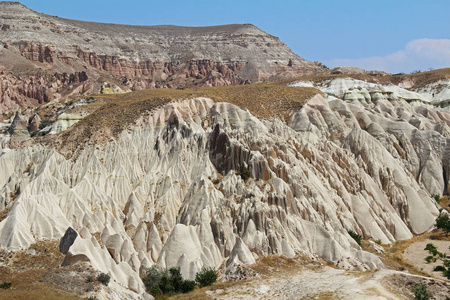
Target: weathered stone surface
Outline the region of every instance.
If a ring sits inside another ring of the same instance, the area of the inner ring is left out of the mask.
[[[380,98],[371,102],[335,99],[328,101],[318,94],[296,112],[287,125],[277,119],[259,120],[248,111],[227,103],[217,103],[205,98],[194,98],[170,103],[139,118],[135,124],[102,147],[87,144],[77,150],[77,156],[69,160],[48,146],[11,149],[3,145],[0,153],[0,209],[12,208],[6,218],[0,222],[0,245],[11,250],[25,249],[38,239],[60,239],[69,226],[81,234],[67,251],[65,263],[86,262],[102,272],[110,272],[114,283],[141,294],[144,289],[139,277],[144,269],[154,264],[161,268],[180,266],[185,278],[193,278],[202,267],[217,267],[229,260],[230,274],[241,274],[243,263],[252,263],[255,256],[275,254],[290,257],[300,253],[314,257],[318,256],[342,268],[351,269],[381,268],[382,264],[378,257],[362,250],[348,234],[348,230],[355,231],[364,238],[389,243],[421,233],[432,227],[439,210],[429,193],[443,193],[448,188],[449,138],[450,115],[446,110],[429,106],[413,106],[404,101],[392,101]],[[242,164],[247,166],[252,176],[245,181],[238,173]],[[0,138],[9,141],[9,135],[3,133]]]
[[[232,85],[292,77],[326,71],[328,69],[319,63],[309,62],[295,54],[277,38],[250,24],[236,24],[206,27],[154,26],[135,26],[95,23],[64,19],[35,12],[19,3],[0,2],[0,23],[5,30],[0,30],[0,83],[0,115],[12,108],[47,102],[53,99],[72,95],[97,93],[104,90],[105,81],[112,84],[120,84],[119,89],[124,91],[150,88],[167,87],[172,88],[196,85],[207,86]],[[23,75],[23,69],[34,70]]]
[[[59,251],[64,254],[68,254],[67,253],[77,237],[78,237],[78,233],[71,227],[69,227],[66,231],[63,237],[61,238],[59,246]]]

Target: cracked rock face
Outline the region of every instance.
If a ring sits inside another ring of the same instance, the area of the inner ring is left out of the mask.
[[[74,231],[64,264],[86,261],[101,272],[109,273],[117,286],[131,290],[137,299],[145,287],[138,275],[154,264],[161,268],[179,266],[184,277],[192,279],[201,268],[225,265],[228,270],[238,269],[240,265],[253,263],[256,256],[276,254],[291,257],[297,254],[320,257],[345,269],[365,269],[383,267],[378,257],[362,250],[348,234],[350,229],[366,238],[388,243],[422,233],[432,227],[439,210],[429,194],[440,194],[448,188],[448,147],[450,114],[445,110],[379,99],[368,102],[335,100],[327,101],[319,93],[293,115],[288,125],[277,119],[259,120],[248,111],[227,103],[216,103],[207,98],[195,98],[167,104],[138,119],[133,127],[102,147],[85,145],[76,158],[68,159],[48,146],[36,146],[14,150],[4,147],[0,153],[0,209],[10,208],[10,212],[0,224],[0,245],[15,250],[26,248],[38,239],[61,239],[70,226]],[[251,175],[246,181],[238,174],[245,163]],[[9,139],[5,132],[1,139]]]
[[[106,81],[126,91],[148,88],[168,87],[173,88],[197,85],[202,86],[235,85],[266,80],[282,79],[321,72],[328,69],[320,64],[307,61],[293,53],[288,47],[277,38],[250,24],[236,24],[206,27],[150,26],[136,26],[95,23],[64,19],[35,12],[16,2],[0,2],[0,114],[12,108],[25,107],[32,101],[34,105],[74,95],[98,93]]]

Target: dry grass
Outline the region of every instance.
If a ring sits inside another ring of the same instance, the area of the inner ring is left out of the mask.
[[[447,195],[443,196],[441,196],[439,204],[440,207],[446,209],[446,210],[450,210],[450,197]]]
[[[255,84],[236,86],[202,87],[197,87],[180,90],[176,89],[155,89],[141,90],[125,94],[91,96],[98,100],[82,109],[95,111],[67,130],[59,134],[58,138],[52,137],[40,137],[35,139],[35,143],[50,144],[68,156],[72,156],[77,149],[88,143],[103,145],[112,137],[116,137],[124,130],[130,127],[141,116],[172,101],[178,101],[198,97],[207,97],[217,102],[229,102],[241,108],[246,108],[253,114],[259,118],[268,118],[275,117],[287,121],[295,111],[302,107],[306,100],[321,92],[314,88],[305,88],[291,87],[278,83],[260,83]]]
[[[95,100],[106,102],[115,102],[115,103],[127,101],[138,102],[149,99],[163,99],[173,101],[198,97],[207,97],[217,102],[226,102],[234,104],[241,108],[248,108],[256,117],[263,118],[278,117],[283,119],[290,116],[293,112],[302,106],[306,100],[321,92],[314,88],[304,88],[290,87],[278,82],[272,83],[263,83],[235,86],[201,87],[194,87],[181,90],[177,89],[155,89],[141,90],[130,93],[118,95],[100,95],[94,96]]]
[[[418,269],[415,265],[403,258],[403,254],[406,249],[413,244],[417,242],[423,241],[428,239],[433,240],[443,240],[450,241],[450,236],[446,236],[441,230],[433,232],[422,234],[414,237],[411,239],[400,241],[398,241],[391,245],[383,245],[386,251],[384,255],[380,255],[381,259],[386,266],[386,267],[390,269],[403,271],[406,270],[413,274],[429,277],[429,274]]]
[[[387,268],[402,271],[406,270],[413,274],[424,276],[429,276],[425,273],[418,269],[412,264],[408,261],[403,258],[403,252],[413,243],[425,240],[430,237],[430,234],[424,234],[422,235],[416,236],[408,240],[398,241],[391,245],[384,245],[385,250],[385,254],[380,256],[381,260],[385,264]]]
[[[342,299],[342,298],[338,296],[333,292],[329,292],[321,292],[303,297],[299,300],[335,300]]]
[[[255,264],[248,267],[255,271],[264,278],[276,277],[282,274],[284,276],[288,275],[288,276],[296,274],[301,270],[306,268],[311,269],[318,269],[322,267],[320,262],[311,260],[310,258],[303,256],[298,256],[293,258],[289,258],[282,256],[271,255],[269,256],[265,256],[258,258]],[[225,295],[232,289],[236,288],[237,286],[241,287],[251,281],[249,278],[248,280],[217,282],[210,286],[196,289],[190,293],[175,295],[169,298],[174,300],[209,299],[206,291],[213,291],[222,290],[221,295]],[[304,298],[307,299],[323,299],[321,298]],[[320,295],[315,293],[314,297]],[[334,299],[332,298],[323,298],[326,299]]]
[[[311,258],[304,256],[297,256],[293,258],[289,258],[282,256],[271,255],[269,256],[265,256],[258,258],[256,264],[250,267],[259,274],[264,276],[272,276],[279,273],[288,274],[296,274],[301,270],[306,268],[309,269],[317,269],[322,267],[323,265],[321,262],[312,260]]]
[[[8,215],[12,208],[16,199],[17,199],[18,195],[19,194],[13,193],[11,193],[10,197],[11,201],[8,203],[8,207],[0,211],[0,222],[4,220]]]
[[[0,274],[0,282],[11,282],[13,286],[9,289],[0,291],[0,299],[59,299],[66,300],[79,299],[76,296],[64,291],[60,290],[53,286],[44,282],[44,278],[55,268],[61,263],[63,256],[58,250],[58,246],[57,242],[51,241],[40,241],[29,248],[35,250],[36,254],[32,256],[29,252],[23,251],[16,252],[10,267],[2,267]]]

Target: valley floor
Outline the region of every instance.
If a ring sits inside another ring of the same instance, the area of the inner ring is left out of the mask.
[[[215,299],[219,300],[250,299],[273,299],[288,300],[299,299],[303,300],[316,299],[414,299],[413,291],[414,285],[421,284],[427,287],[432,299],[445,299],[450,293],[450,281],[442,277],[440,273],[432,272],[433,265],[426,264],[425,259],[427,252],[423,249],[427,243],[433,243],[441,251],[447,250],[450,245],[450,237],[446,237],[441,233],[428,233],[409,240],[398,242],[392,245],[385,245],[383,253],[378,253],[388,268],[379,270],[359,271],[348,271],[306,258],[297,257],[292,259],[281,257],[267,257],[259,259],[256,265],[251,267],[259,275],[248,280],[216,283],[211,287],[196,290],[186,295],[178,295],[171,298],[176,300],[189,299]],[[364,242],[363,247],[370,251],[370,243]]]

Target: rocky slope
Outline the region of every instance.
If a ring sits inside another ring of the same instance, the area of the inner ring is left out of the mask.
[[[293,53],[288,47],[277,38],[249,24],[237,24],[207,27],[154,26],[135,26],[95,23],[64,19],[35,12],[17,2],[0,2],[0,67],[3,71],[0,76],[0,115],[14,107],[26,107],[32,101],[41,103],[57,98],[89,93],[97,93],[105,82],[113,86],[117,86],[124,90],[135,90],[144,88],[169,87],[232,85],[291,77],[322,72],[327,69],[322,64],[309,62]]]
[[[141,93],[131,94],[128,102],[105,105],[66,131],[47,139],[34,139],[12,145],[16,132],[1,134],[0,167],[0,204],[4,217],[0,224],[0,245],[12,251],[26,249],[39,240],[60,240],[70,227],[74,230],[63,239],[64,266],[84,262],[99,271],[111,274],[114,285],[111,294],[137,298],[145,296],[140,274],[154,264],[161,268],[180,266],[183,275],[190,279],[203,267],[221,267],[226,278],[242,277],[240,265],[254,263],[256,258],[273,254],[291,257],[301,254],[311,258],[320,258],[343,269],[367,269],[384,267],[377,256],[362,250],[347,232],[351,230],[370,240],[387,243],[410,238],[431,229],[438,214],[437,204],[429,195],[448,193],[450,112],[430,104],[445,91],[432,90],[430,98],[392,85],[381,85],[349,78],[314,80],[307,79],[290,83],[291,87],[278,90],[278,107],[284,107],[292,89],[302,91],[312,85],[322,90],[294,109],[283,123],[273,109],[271,117],[256,109],[263,94],[250,101],[250,92],[240,108],[231,103],[185,94],[185,98],[161,101],[152,107],[146,104],[148,97]],[[107,116],[112,112],[130,116],[132,123],[117,135],[113,134],[116,124],[95,117],[99,114]],[[78,137],[94,125],[104,138],[98,141],[93,133],[75,143],[67,140],[67,136]],[[251,177],[240,176],[247,167]]]

